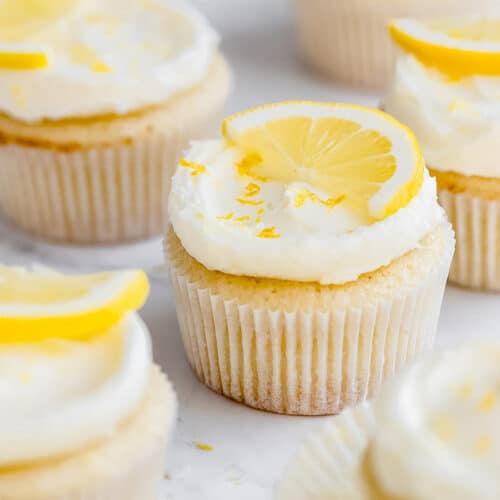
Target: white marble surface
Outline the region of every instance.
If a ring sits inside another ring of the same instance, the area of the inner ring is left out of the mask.
[[[272,488],[291,455],[308,433],[322,424],[322,418],[305,418],[270,415],[241,406],[214,394],[196,381],[189,368],[183,353],[170,288],[164,276],[156,270],[162,259],[160,239],[129,247],[90,249],[56,247],[32,241],[0,222],[0,259],[10,263],[40,261],[60,268],[85,270],[126,265],[143,265],[152,273],[152,294],[143,312],[154,338],[156,358],[166,370],[176,387],[180,401],[180,413],[177,430],[169,455],[168,473],[170,478],[165,480],[163,499],[184,500],[267,500],[272,498]],[[296,56],[288,2],[283,0],[195,0],[212,19],[225,38],[223,47],[235,71],[234,92],[228,106],[230,112],[261,103],[298,98],[376,103],[376,97],[331,85],[310,75]],[[451,345],[467,337],[500,335],[500,297],[448,287],[446,294],[439,332],[439,346]],[[212,452],[199,450],[194,444],[194,439],[213,446]]]

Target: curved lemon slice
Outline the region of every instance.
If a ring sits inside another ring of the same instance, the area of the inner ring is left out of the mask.
[[[34,342],[52,338],[79,340],[88,340],[104,332],[121,320],[126,313],[142,306],[148,294],[149,287],[146,275],[141,271],[131,271],[109,272],[79,276],[68,276],[44,269],[29,271],[22,268],[0,267],[0,342]]]
[[[46,53],[38,47],[34,46],[28,46],[25,44],[4,44],[0,43],[0,69],[13,70],[30,70],[43,69],[49,65],[48,57]]]
[[[406,19],[390,22],[389,30],[394,43],[405,51],[412,54],[423,64],[428,67],[436,68],[454,80],[473,75],[485,75],[496,76],[500,75],[500,19],[474,19],[467,21],[421,21]]]
[[[383,219],[406,205],[420,189],[423,181],[424,163],[420,149],[412,132],[390,116],[378,110],[355,105],[294,101],[259,107],[227,118],[223,124],[223,135],[229,143],[243,149],[246,153],[244,174],[256,179],[283,182],[305,182],[335,198],[342,199],[345,206],[368,215],[375,219]]]

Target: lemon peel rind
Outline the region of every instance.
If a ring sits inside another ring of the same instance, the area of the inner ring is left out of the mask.
[[[49,60],[47,56],[44,52],[38,52],[28,53],[0,51],[0,69],[9,70],[16,70],[20,71],[37,70],[47,68],[49,65]]]
[[[434,41],[424,40],[412,34],[399,26],[407,20],[394,20],[389,23],[388,28],[392,41],[402,50],[415,56],[424,66],[436,69],[445,74],[452,80],[458,80],[472,75],[495,76],[500,76],[500,44],[497,44],[497,51],[480,50],[472,41],[470,49],[460,48],[456,44],[444,45]]]
[[[89,341],[105,333],[124,318],[128,312],[139,309],[144,304],[149,292],[149,283],[146,275],[143,271],[133,272],[133,277],[120,293],[98,307],[67,314],[42,316],[8,316],[3,314],[0,318],[0,343],[15,343],[38,342],[50,339],[55,339],[79,341]]]

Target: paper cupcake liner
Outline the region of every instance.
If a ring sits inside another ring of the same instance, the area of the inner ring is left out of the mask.
[[[163,479],[167,444],[175,423],[177,411],[176,396],[171,386],[157,366],[152,374],[152,386],[145,406],[136,417],[109,442],[65,460],[36,468],[3,473],[0,479],[0,499],[5,500],[158,500]]]
[[[16,144],[8,144],[0,147],[0,207],[9,219],[30,233],[46,239],[85,243],[109,243],[147,238],[161,234],[167,226],[167,201],[172,175],[184,148],[195,135],[193,130],[176,130],[164,135],[139,137],[128,144],[66,152],[55,149],[30,147]],[[210,124],[215,126],[216,120],[214,116]]]
[[[353,404],[375,395],[383,382],[419,353],[432,348],[451,256],[446,252],[432,272],[423,277],[419,285],[411,289],[404,288],[392,299],[360,307],[348,307],[328,312],[288,312],[280,310],[260,309],[223,298],[191,281],[170,263],[170,269],[175,295],[178,319],[188,360],[200,380],[213,390],[235,400],[256,408],[279,413],[309,415],[335,414],[345,406]]]
[[[453,0],[434,2],[405,1],[401,2],[380,2],[373,0],[296,0],[297,8],[299,41],[305,56],[311,64],[332,78],[353,85],[372,88],[381,88],[388,82],[393,65],[394,51],[387,30],[387,22],[394,17],[414,17],[419,18],[441,16],[449,16],[451,11],[455,15],[484,14],[498,8],[494,0],[479,0],[479,3],[466,0]]]
[[[322,430],[310,436],[287,467],[283,478],[276,486],[273,499],[278,500],[357,500],[365,497],[359,494],[357,473],[370,439],[373,435],[375,430],[375,417],[370,405],[365,403],[353,409],[349,409],[341,415],[329,420]]]
[[[490,201],[464,193],[456,194],[442,190],[438,192],[439,201],[447,213],[456,234],[456,252],[452,263],[449,280],[463,286],[494,291],[500,291],[500,201]]]

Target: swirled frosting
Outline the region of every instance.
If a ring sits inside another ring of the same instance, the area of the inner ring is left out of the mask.
[[[377,431],[370,449],[370,463],[377,483],[389,498],[404,498],[408,500],[466,500],[473,499],[484,500],[497,499],[500,492],[500,434],[498,430],[500,415],[500,343],[467,345],[456,351],[438,355],[427,361],[416,364],[389,386],[375,406],[376,410]]]
[[[149,335],[146,328],[135,312],[130,314],[112,330],[88,342],[76,342],[53,339],[34,344],[0,344],[0,440],[2,444],[0,451],[0,467],[9,467],[70,454],[109,436],[116,430],[118,425],[132,413],[140,403],[149,380],[152,359]]]
[[[4,41],[0,32],[1,50],[34,50],[42,52],[48,56],[48,67],[35,70],[0,70],[0,111],[26,122],[113,113],[123,114],[146,106],[164,102],[177,92],[194,87],[205,77],[213,60],[218,42],[216,34],[198,12],[176,0],[102,0],[80,2],[78,7],[40,29],[21,34],[19,39],[11,34],[12,41]],[[15,20],[23,23],[23,17],[24,13]]]
[[[419,62],[411,55],[402,53],[398,59],[394,78],[383,104],[385,110],[410,127],[415,133],[424,153],[427,164],[434,169],[444,171],[452,171],[467,175],[500,178],[500,165],[498,158],[500,151],[500,78],[483,76],[468,77],[458,81],[450,81],[448,77],[435,69],[427,68]]]
[[[223,140],[195,142],[174,175],[169,204],[169,213],[173,227],[187,252],[207,268],[231,274],[299,281],[318,282],[322,284],[340,284],[356,279],[362,274],[375,270],[417,247],[421,239],[444,219],[444,213],[437,203],[435,182],[426,174],[423,186],[410,203],[382,221],[375,222],[346,208],[340,200],[331,200],[328,194],[303,182],[278,182],[252,179],[245,174],[241,150],[227,146]]]

